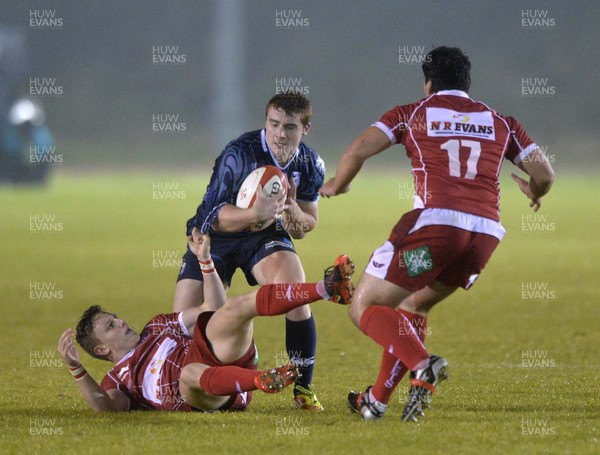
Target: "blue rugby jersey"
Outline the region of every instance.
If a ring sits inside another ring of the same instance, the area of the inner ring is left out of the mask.
[[[264,129],[246,133],[228,144],[216,160],[211,178],[202,202],[197,209],[195,216],[187,221],[187,235],[191,234],[193,227],[198,227],[202,233],[207,232],[215,221],[222,206],[226,204],[235,204],[238,192],[246,176],[259,167],[266,165],[273,165],[282,170],[290,180],[294,179],[297,189],[297,200],[307,202],[314,202],[318,200],[319,196],[318,192],[324,181],[325,173],[324,162],[314,150],[301,142],[294,155],[288,162],[285,167],[280,166],[267,144]]]

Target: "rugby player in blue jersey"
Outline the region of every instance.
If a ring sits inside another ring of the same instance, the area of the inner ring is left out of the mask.
[[[228,144],[216,160],[206,193],[194,216],[187,223],[187,236],[196,227],[203,233],[210,233],[212,244],[211,254],[219,276],[226,287],[230,286],[235,271],[240,267],[250,285],[260,285],[284,282],[305,282],[305,274],[291,239],[300,239],[317,226],[319,189],[323,185],[325,172],[324,163],[317,153],[300,140],[308,133],[311,125],[312,109],[309,99],[298,93],[276,94],[267,104],[265,125],[263,129],[245,133]],[[305,305],[286,313],[286,346],[290,361],[299,368],[301,375],[294,386],[294,402],[299,409],[318,411],[323,409],[317,398],[311,385],[316,351],[316,327],[309,306]],[[286,174],[290,185],[287,193],[283,192],[279,198],[263,196],[260,191],[254,205],[246,210],[235,206],[237,194],[245,177],[257,168],[265,165],[276,166]],[[204,300],[202,274],[196,258],[189,250],[184,255],[175,291],[173,311],[179,312],[201,304]],[[275,223],[260,231],[251,231],[250,226],[267,219],[276,219]]]

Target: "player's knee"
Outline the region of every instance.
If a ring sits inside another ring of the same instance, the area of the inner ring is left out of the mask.
[[[180,377],[180,386],[182,393],[187,390],[187,391],[200,390],[200,385],[199,381],[201,376],[208,367],[206,365],[198,363],[192,363],[185,366],[182,370]]]
[[[374,304],[378,304],[379,302],[373,300],[372,296],[372,292],[369,292],[368,286],[361,286],[361,282],[355,291],[349,309],[349,314],[350,318],[355,325],[360,328],[360,320],[365,310],[370,306]]]
[[[254,315],[256,310],[256,291],[252,291],[252,292],[232,297],[228,297],[223,306],[222,310],[226,312],[230,312],[233,314],[243,316]]]
[[[360,328],[360,319],[365,309],[358,301],[354,300],[353,300],[349,307],[349,315],[351,320],[354,324],[356,327]]]
[[[301,321],[306,320],[310,318],[311,314],[310,306],[307,304],[289,311],[286,315],[286,318],[291,321]]]

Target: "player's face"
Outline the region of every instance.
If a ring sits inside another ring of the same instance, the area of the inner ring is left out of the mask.
[[[270,106],[267,112],[266,123],[266,136],[268,145],[271,150],[280,164],[286,164],[295,152],[303,136],[308,133],[310,127],[310,123],[305,126],[301,121],[302,114],[298,113],[291,115],[286,114],[284,110],[275,108]]]
[[[136,346],[139,341],[140,336],[130,328],[126,322],[115,315],[110,313],[101,313],[94,319],[94,334],[97,340],[103,345],[113,351],[118,351],[129,350]]]

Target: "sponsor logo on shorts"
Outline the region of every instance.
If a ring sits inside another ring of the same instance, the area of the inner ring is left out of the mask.
[[[424,246],[412,250],[406,251],[403,254],[404,263],[406,266],[407,272],[409,277],[416,277],[426,272],[433,270],[434,266],[428,246]]]
[[[283,241],[279,241],[274,240],[267,242],[265,245],[265,249],[270,249],[276,247],[281,247],[289,250],[293,250],[293,248],[290,244]]]
[[[379,263],[373,260],[372,263],[375,268],[380,268],[384,266],[386,264],[380,263]]]

